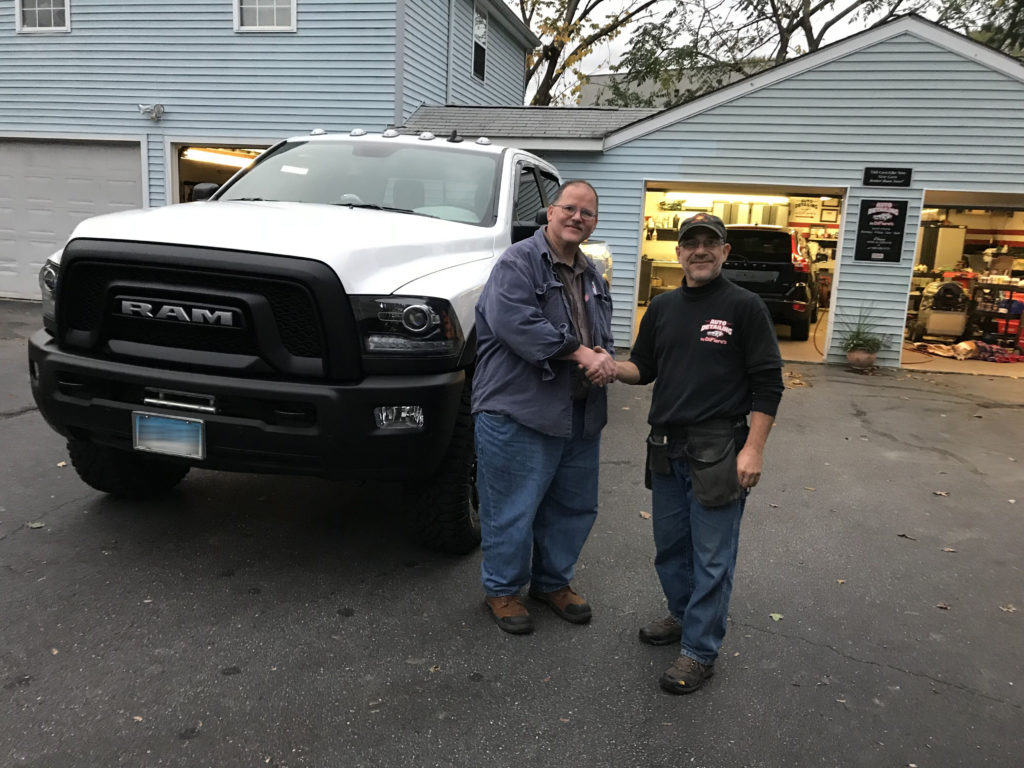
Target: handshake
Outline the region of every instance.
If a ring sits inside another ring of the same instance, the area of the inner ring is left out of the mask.
[[[597,346],[592,349],[581,345],[571,357],[578,363],[580,369],[584,370],[587,379],[596,386],[603,386],[615,380],[617,375],[617,365],[610,353],[601,347]]]

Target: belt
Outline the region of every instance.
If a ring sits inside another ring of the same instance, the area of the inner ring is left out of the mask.
[[[728,430],[747,426],[746,416],[738,416],[709,419],[692,425],[678,425],[674,424],[662,425],[651,425],[651,435],[655,442],[664,442],[668,440],[682,440],[686,438],[690,430],[695,428],[713,430]]]

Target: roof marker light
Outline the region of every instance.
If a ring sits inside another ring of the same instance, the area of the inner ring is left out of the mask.
[[[367,132],[363,129],[359,128],[355,128],[350,131],[349,135],[353,137],[358,137],[366,135]]]
[[[398,131],[394,129],[387,129],[382,135],[383,138],[394,138],[400,135]]]
[[[432,140],[436,138],[434,134],[427,131],[419,133],[418,137],[420,140],[427,141]]]
[[[326,135],[326,130],[322,128],[317,128],[310,131],[310,135],[315,136]]]
[[[482,136],[477,139],[475,143],[481,145],[490,145],[491,143],[490,139]]]

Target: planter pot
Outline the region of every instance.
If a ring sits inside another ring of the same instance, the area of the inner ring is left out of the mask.
[[[847,352],[847,359],[850,366],[857,370],[866,370],[874,367],[876,362],[877,354],[861,349],[855,349]]]

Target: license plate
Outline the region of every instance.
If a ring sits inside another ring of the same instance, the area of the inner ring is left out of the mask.
[[[771,283],[777,280],[779,273],[776,271],[764,271],[735,269],[731,269],[727,272],[727,276],[732,282],[761,283]]]
[[[166,416],[134,411],[132,415],[133,423],[133,443],[136,450],[202,460],[205,456],[205,437],[204,422],[200,419]]]

